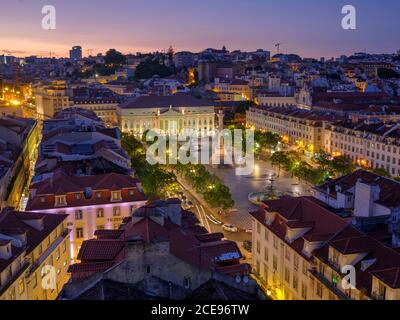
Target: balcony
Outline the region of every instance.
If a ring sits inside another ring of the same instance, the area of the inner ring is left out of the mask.
[[[351,300],[351,298],[349,297],[343,292],[339,289],[330,281],[323,276],[325,275],[323,275],[316,270],[314,269],[309,269],[310,273],[317,279],[318,279],[320,283],[321,283],[338,297],[342,300]]]

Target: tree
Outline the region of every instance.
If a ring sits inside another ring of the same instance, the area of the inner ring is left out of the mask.
[[[326,152],[322,149],[316,154],[316,162],[319,166],[320,169],[324,170],[328,170],[331,164],[331,156]]]
[[[288,165],[289,160],[287,155],[285,152],[279,151],[273,154],[270,159],[273,166],[278,166],[278,177],[280,176],[281,168],[286,165]]]
[[[379,78],[388,80],[389,79],[396,78],[396,79],[400,78],[400,74],[397,72],[391,69],[385,68],[379,68],[378,71],[378,76]]]
[[[390,173],[384,168],[376,168],[372,169],[372,172],[378,175],[386,177],[391,177]]]
[[[167,56],[170,62],[174,61],[173,60],[174,54],[174,50],[172,46],[170,46],[167,52]]]
[[[351,160],[350,158],[343,156],[338,156],[333,159],[331,163],[331,167],[334,172],[338,175],[345,175],[350,173],[354,171],[355,170],[355,166]]]
[[[107,51],[105,57],[105,64],[111,66],[121,66],[125,64],[126,64],[126,57],[121,53],[114,49],[111,49]]]
[[[236,108],[236,113],[242,114],[246,114],[246,110],[247,112],[252,105],[253,107],[253,102],[249,101],[242,101],[240,102],[239,102],[237,107]]]
[[[172,72],[169,68],[164,65],[160,64],[159,61],[154,60],[150,58],[147,58],[146,60],[142,62],[137,66],[135,74],[137,80],[138,79],[146,79],[151,78],[156,75],[160,76],[161,77],[166,77],[172,74]]]

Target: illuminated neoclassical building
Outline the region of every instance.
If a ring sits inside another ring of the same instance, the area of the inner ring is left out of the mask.
[[[128,101],[120,105],[117,109],[117,113],[119,125],[122,132],[129,132],[137,135],[141,134],[150,129],[158,130],[167,134],[176,134],[184,131],[188,129],[193,129],[201,133],[212,133],[216,126],[214,105],[212,102],[184,94],[178,94],[170,96],[158,96],[152,95],[139,97]]]

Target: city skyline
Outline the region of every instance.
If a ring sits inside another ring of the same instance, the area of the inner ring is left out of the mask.
[[[397,51],[400,37],[396,32],[396,13],[400,8],[400,2],[389,0],[384,6],[377,1],[351,1],[357,10],[357,30],[342,30],[341,25],[342,16],[341,8],[348,3],[344,1],[320,4],[313,0],[303,1],[301,7],[292,0],[286,0],[282,3],[276,4],[270,1],[254,0],[248,3],[241,1],[220,1],[214,5],[209,0],[201,2],[176,0],[165,3],[158,0],[151,5],[141,1],[116,0],[110,8],[108,1],[99,0],[95,2],[98,10],[94,10],[93,1],[82,4],[75,1],[64,2],[55,0],[51,3],[57,10],[57,30],[42,30],[41,25],[42,15],[41,8],[49,3],[40,0],[28,1],[21,0],[3,4],[3,14],[0,23],[1,51],[18,56],[29,56],[29,55],[66,57],[70,48],[74,45],[81,45],[86,56],[91,48],[93,53],[104,52],[112,47],[125,53],[160,51],[165,50],[171,45],[177,50],[199,51],[208,47],[220,48],[225,45],[229,50],[241,49],[251,51],[261,48],[276,52],[274,44],[278,42],[284,43],[281,49],[283,53],[293,53],[313,58],[325,57],[329,58],[361,51],[376,53],[391,53]]]

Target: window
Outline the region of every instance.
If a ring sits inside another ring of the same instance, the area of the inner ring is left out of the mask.
[[[83,214],[82,210],[76,210],[75,213],[75,219],[78,220],[82,220],[83,218]]]
[[[121,191],[112,191],[112,201],[117,201],[121,200]]]
[[[293,276],[293,289],[297,291],[298,289],[298,277],[295,273]]]
[[[288,283],[290,283],[290,272],[288,268],[285,268],[284,275],[284,280]]]
[[[265,229],[265,240],[268,241],[269,241],[269,233],[268,229]]]
[[[298,271],[299,267],[299,257],[296,255],[294,255],[294,270],[297,271]]]
[[[269,256],[268,249],[266,246],[264,249],[264,258],[267,263],[268,261]]]
[[[42,249],[43,251],[42,246],[42,244],[39,244],[38,249],[38,254],[41,255],[42,253]]]
[[[56,196],[55,199],[55,205],[56,207],[61,206],[65,206],[66,204],[66,197],[64,196]]]
[[[135,194],[135,190],[133,189],[129,189],[129,194],[130,196],[134,196]]]
[[[319,283],[317,283],[316,289],[316,293],[318,297],[322,298],[323,294],[323,289],[321,284]]]
[[[380,299],[385,300],[386,300],[386,290],[387,290],[385,285],[381,283],[379,283],[378,291],[379,297]]]
[[[102,208],[98,208],[97,211],[97,218],[104,218],[104,209]]]
[[[276,255],[273,255],[273,270],[275,271],[277,270],[278,260]]]
[[[96,192],[96,198],[99,199],[102,197],[102,193],[100,192]]]
[[[286,246],[285,249],[285,256],[286,260],[290,261],[291,255],[290,249],[289,246]]]
[[[260,223],[257,223],[257,232],[259,235],[261,231],[261,227]]]
[[[302,284],[301,295],[304,300],[307,300],[307,287],[303,282]]]
[[[257,239],[256,246],[257,253],[260,253],[260,243]]]
[[[103,225],[98,225],[97,228],[97,230],[104,230],[105,228],[105,226]]]
[[[75,195],[75,199],[78,200],[82,199],[81,198],[81,194],[80,193],[76,193]]]
[[[152,267],[148,266],[146,268],[146,273],[149,274],[151,273],[151,268]]]
[[[18,286],[19,290],[19,294],[20,296],[24,293],[25,289],[25,285],[23,279],[19,280]]]
[[[65,253],[67,248],[67,245],[65,240],[63,243],[63,253]]]
[[[273,239],[273,245],[275,249],[278,249],[278,240],[276,236],[274,236]]]
[[[189,277],[185,277],[184,280],[184,285],[185,289],[190,289],[191,285],[191,278]]]
[[[307,263],[304,259],[303,261],[302,266],[302,271],[304,275],[307,275],[307,268],[308,270],[307,266]]]
[[[83,229],[84,228],[77,228],[76,231],[76,238],[79,239],[83,238],[84,237],[83,232],[84,234]]]
[[[121,212],[120,207],[114,207],[113,210],[113,216],[120,216],[121,214]]]
[[[43,203],[45,202],[45,197],[40,197],[40,202]]]
[[[56,255],[56,257],[57,262],[60,258],[60,249],[58,248],[57,248],[56,253],[55,257]]]

